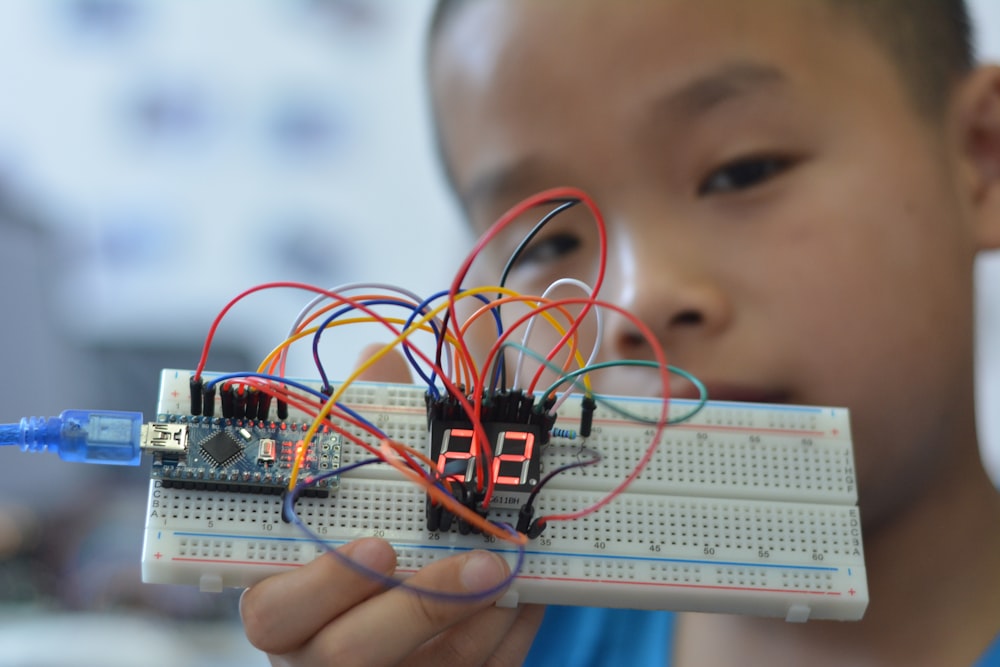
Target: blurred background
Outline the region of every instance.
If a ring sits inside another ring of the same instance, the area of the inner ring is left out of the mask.
[[[154,411],[159,368],[193,368],[210,321],[230,298],[249,286],[271,280],[292,280],[327,286],[358,280],[383,280],[425,294],[442,287],[469,240],[445,191],[432,152],[422,74],[421,46],[431,0],[0,0],[0,330],[4,367],[0,423],[31,415],[55,415],[68,407]],[[45,457],[0,450],[0,665],[266,665],[246,644],[235,617],[236,594],[203,595],[194,590],[140,585],[138,560],[145,514],[146,470],[84,469]],[[208,366],[213,370],[238,370],[253,365],[279,341],[307,296],[286,291],[262,294],[235,308],[222,326]],[[979,401],[987,464],[1000,481],[1000,260],[993,257],[980,263]],[[971,5],[980,27],[980,53],[987,59],[1000,58],[1000,2],[976,0]],[[330,376],[344,377],[372,330],[338,329]],[[312,375],[304,357],[290,372]]]

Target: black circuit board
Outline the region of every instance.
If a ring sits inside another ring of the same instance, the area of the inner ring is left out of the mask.
[[[158,421],[165,424],[186,426],[187,430],[186,447],[183,452],[157,452],[152,465],[152,477],[168,487],[273,494],[279,494],[287,487],[295,456],[310,426],[307,422],[239,420],[234,419],[169,415],[161,415]],[[301,480],[340,468],[341,437],[321,428],[312,440],[297,478]],[[339,485],[339,477],[333,476],[310,486],[303,495],[310,496],[326,496]]]

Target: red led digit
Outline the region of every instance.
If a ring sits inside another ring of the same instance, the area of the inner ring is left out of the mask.
[[[534,434],[525,432],[505,432],[498,435],[492,474],[495,484],[522,485],[526,484],[531,457],[533,452]],[[519,476],[500,475],[500,469],[503,462],[521,463],[521,469]],[[522,452],[515,454],[505,453],[504,449],[509,441],[521,441],[519,448]]]
[[[474,432],[468,429],[450,429],[445,431],[442,443],[442,448],[437,461],[437,470],[444,476],[448,465],[452,461],[467,461],[464,475],[455,473],[445,476],[450,480],[460,482],[470,482],[473,478],[473,467],[470,462],[474,457],[475,442],[473,438]],[[467,449],[452,449],[453,445],[461,445]]]

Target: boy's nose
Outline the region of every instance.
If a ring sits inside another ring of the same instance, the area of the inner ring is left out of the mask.
[[[710,268],[698,259],[697,253],[670,251],[650,239],[645,243],[632,244],[628,250],[619,254],[612,270],[617,274],[608,278],[617,285],[612,292],[616,301],[647,326],[668,354],[677,355],[716,336],[728,326],[731,315],[730,303],[721,286],[713,278]],[[619,358],[647,358],[651,357],[650,344],[633,321],[620,315],[609,318],[605,336],[606,351]]]

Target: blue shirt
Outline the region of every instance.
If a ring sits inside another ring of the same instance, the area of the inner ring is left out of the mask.
[[[667,612],[655,612],[550,606],[524,665],[534,667],[607,667],[625,665],[632,667],[668,665],[673,637],[674,615]],[[973,666],[976,667],[1000,667],[1000,635]]]

